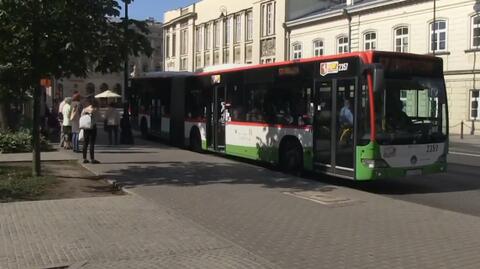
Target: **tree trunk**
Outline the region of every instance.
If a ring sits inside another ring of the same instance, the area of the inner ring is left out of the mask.
[[[40,83],[41,77],[40,72],[39,49],[39,31],[37,23],[39,14],[35,14],[33,28],[32,26],[33,35],[32,58],[32,63],[33,71],[31,84],[33,89],[33,97],[34,101],[33,106],[33,113],[32,136],[32,172],[33,176],[41,176],[41,167],[40,144],[40,117],[41,95],[41,87]],[[39,1],[35,0],[35,6],[39,8]]]
[[[0,102],[0,131],[4,131],[8,129],[8,120],[6,110],[6,105],[2,102]]]

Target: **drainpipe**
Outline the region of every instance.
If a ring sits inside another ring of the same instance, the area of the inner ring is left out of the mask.
[[[285,30],[285,60],[290,60],[290,45],[291,41],[290,36],[291,32],[286,23],[283,23],[283,27]]]
[[[344,8],[343,11],[343,16],[345,16],[347,18],[348,22],[348,51],[350,52],[352,51],[351,46],[351,26],[351,22],[352,18],[350,13],[348,12],[347,8]],[[347,5],[353,5],[353,0],[347,0]]]
[[[196,42],[195,38],[196,36],[196,20],[197,18],[195,14],[196,12],[196,5],[194,2],[193,7],[193,11],[194,15],[193,18],[192,37],[192,50],[191,48],[192,54],[192,62],[191,64],[192,68],[192,72],[196,71],[195,70],[195,68],[196,54],[195,56]]]

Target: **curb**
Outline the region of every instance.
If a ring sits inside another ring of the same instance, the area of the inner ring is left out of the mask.
[[[96,176],[101,178],[109,184],[111,185],[113,190],[117,191],[119,190],[127,194],[136,196],[137,194],[130,190],[131,189],[121,184],[118,184],[116,179],[110,179],[101,175],[94,171],[90,168],[84,164],[80,161],[77,161],[81,166]]]

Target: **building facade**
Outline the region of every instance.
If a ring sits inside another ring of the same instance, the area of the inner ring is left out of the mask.
[[[125,96],[124,77],[123,73],[102,74],[100,73],[89,73],[86,78],[68,77],[70,78],[60,78],[55,81],[53,91],[51,91],[51,96],[47,96],[48,102],[53,108],[62,101],[64,97],[71,96],[74,91],[78,91],[83,96],[100,93],[106,90],[111,90]],[[161,23],[155,21],[151,18],[146,21],[150,31],[148,38],[150,40],[153,51],[151,56],[141,55],[137,57],[129,57],[129,63],[130,68],[129,72],[132,76],[137,75],[143,72],[159,71],[163,71],[163,27]]]
[[[242,1],[224,0],[203,0],[189,6],[166,12],[164,15],[165,71],[198,71],[211,66],[238,64],[259,64],[285,60],[287,51],[286,40],[285,21],[307,15],[311,10],[334,5],[343,1],[293,0],[246,0]]]
[[[436,0],[434,13],[434,1],[404,0],[400,1],[370,0],[350,0],[345,3],[315,12],[309,15],[286,23],[289,40],[289,59],[305,58],[322,55],[337,54],[353,51],[376,50],[393,51],[435,55],[442,58],[444,62],[444,71],[449,102],[450,133],[459,133],[461,121],[467,122],[465,132],[469,132],[473,121],[478,120],[478,106],[480,85],[477,55],[480,51],[480,17],[478,1],[472,0]]]

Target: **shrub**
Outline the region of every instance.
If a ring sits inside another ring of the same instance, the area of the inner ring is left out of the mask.
[[[55,183],[55,178],[51,177],[33,177],[30,170],[26,167],[16,167],[0,166],[0,202],[6,202],[22,200],[29,200],[34,199],[44,193],[48,187]]]
[[[0,153],[11,153],[32,152],[32,135],[30,130],[26,129],[22,129],[16,132],[8,131],[0,132]],[[50,150],[51,148],[46,140],[42,135],[41,140],[41,150]]]

